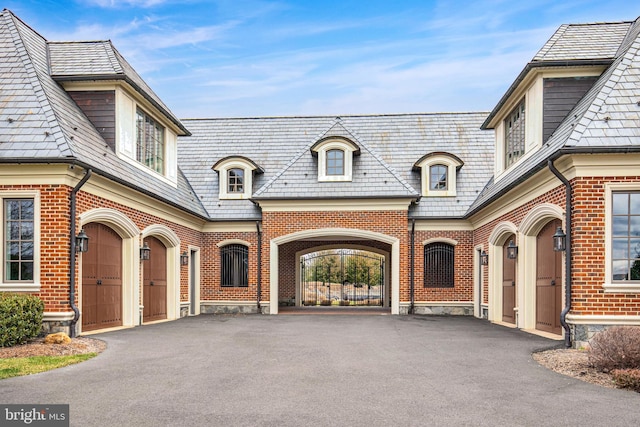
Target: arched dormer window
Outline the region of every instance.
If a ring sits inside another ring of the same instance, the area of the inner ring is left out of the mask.
[[[457,171],[463,166],[463,162],[456,156],[450,153],[438,152],[434,152],[424,156],[414,164],[414,170],[420,171],[421,175],[422,189],[422,195],[426,197],[451,197],[456,196],[456,192],[457,182],[456,184]]]
[[[252,181],[254,173],[261,173],[264,171],[259,166],[249,159],[241,156],[227,157],[219,160],[212,168],[219,174],[219,199],[249,199],[252,195]]]
[[[318,157],[318,181],[352,181],[353,157],[360,154],[360,147],[351,141],[345,138],[332,137],[323,139],[319,141],[310,148],[313,155]]]

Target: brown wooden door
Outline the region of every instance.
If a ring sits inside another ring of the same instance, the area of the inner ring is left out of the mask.
[[[154,237],[147,237],[145,240],[151,250],[150,260],[143,261],[143,303],[144,307],[143,314],[143,321],[146,322],[157,320],[166,319],[167,315],[167,261],[166,248],[162,242]]]
[[[87,331],[118,326],[122,326],[122,239],[116,232],[103,224],[91,223],[83,227],[89,239],[88,251],[82,254],[82,330]]]
[[[557,227],[562,225],[560,220],[553,220],[546,225],[540,232],[537,237],[537,255],[536,268],[537,272],[536,281],[536,329],[549,332],[556,334],[561,334],[560,316],[562,305],[562,286],[561,282],[562,272],[562,253],[553,251],[553,235]]]
[[[515,259],[511,259],[507,258],[507,247],[512,240],[515,242],[515,235],[511,234],[506,240],[503,246],[503,282],[502,286],[503,296],[503,315],[502,320],[505,322],[515,324],[516,322],[515,316],[516,294],[516,276]]]

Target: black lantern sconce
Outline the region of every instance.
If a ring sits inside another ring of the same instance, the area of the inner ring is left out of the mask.
[[[487,266],[489,257],[487,253],[483,250],[482,251],[480,255],[480,265],[483,266]]]
[[[180,264],[183,266],[189,265],[188,264],[189,257],[186,251],[182,253],[180,257]]]
[[[143,241],[143,246],[144,247],[140,248],[140,258],[142,261],[151,259],[150,258],[150,256],[151,250],[146,241],[144,243]]]
[[[565,251],[566,249],[566,235],[562,229],[561,227],[557,227],[557,229],[554,235],[553,236],[553,247],[554,251],[559,252]]]
[[[510,259],[516,259],[517,257],[518,252],[518,248],[514,243],[512,239],[507,247],[507,258]]]
[[[79,233],[75,238],[75,248],[76,252],[81,253],[87,252],[88,250],[88,244],[89,238],[82,228]]]

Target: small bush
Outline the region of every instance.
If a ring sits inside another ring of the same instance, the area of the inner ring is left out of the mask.
[[[29,339],[36,337],[41,332],[44,307],[44,303],[37,297],[30,295],[6,293],[0,293],[0,347],[9,347],[19,344],[23,344]]]
[[[616,369],[640,369],[640,327],[629,327],[621,326],[619,327],[613,327],[597,334],[591,341],[588,356],[590,364],[597,369],[603,372],[610,372]]]
[[[620,388],[624,388],[628,389],[633,390],[640,393],[640,369],[616,369],[611,372],[613,378],[615,382]]]

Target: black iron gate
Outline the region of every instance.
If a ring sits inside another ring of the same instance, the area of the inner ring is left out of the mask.
[[[349,306],[384,306],[384,256],[370,252],[359,250],[340,249],[316,252],[301,256],[302,305],[307,306],[321,305],[326,306],[334,305]]]

